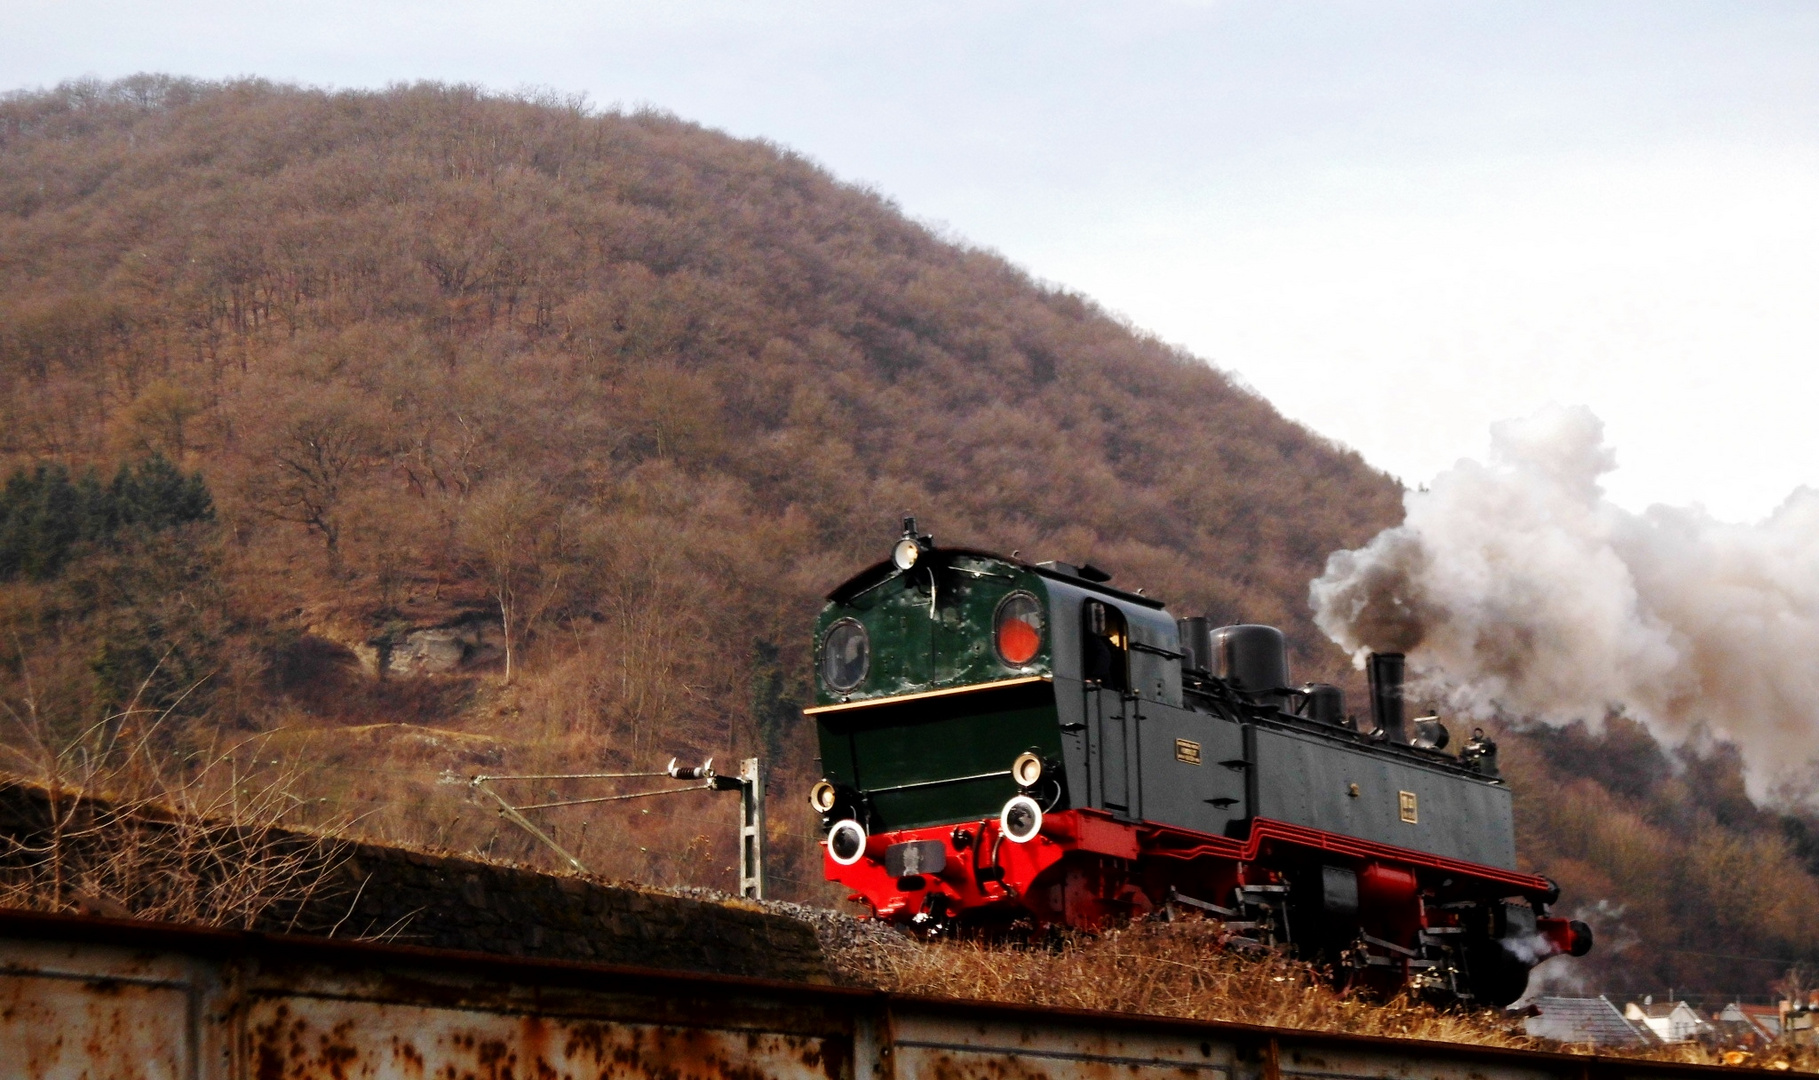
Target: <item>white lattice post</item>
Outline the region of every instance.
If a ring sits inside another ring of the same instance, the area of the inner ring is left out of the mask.
[[[763,899],[764,783],[759,759],[755,757],[742,760],[740,774],[740,894],[746,898]]]

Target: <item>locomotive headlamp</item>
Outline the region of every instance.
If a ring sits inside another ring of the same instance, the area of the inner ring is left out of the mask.
[[[1011,768],[1012,777],[1020,787],[1029,788],[1039,782],[1043,774],[1043,763],[1040,757],[1033,752],[1025,752],[1017,757]]]
[[[1015,843],[1027,843],[1037,836],[1043,823],[1043,812],[1034,799],[1024,795],[1017,795],[1007,802],[1001,811],[1000,822],[1003,836]]]
[[[820,780],[811,788],[810,797],[811,805],[817,811],[824,814],[831,812],[834,808],[837,801],[837,793],[834,785],[825,780]]]
[[[856,820],[844,819],[832,827],[827,836],[827,846],[830,857],[839,865],[851,865],[857,862],[864,856],[868,838],[866,831]]]
[[[894,566],[900,571],[907,571],[918,563],[923,554],[933,547],[933,535],[918,532],[914,516],[903,519],[903,529],[901,538],[893,546],[891,560]]]

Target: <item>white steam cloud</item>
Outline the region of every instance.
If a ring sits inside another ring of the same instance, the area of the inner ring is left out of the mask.
[[[1481,717],[1499,711],[1561,723],[1582,718],[1596,725],[1609,709],[1624,709],[1669,743],[1680,743],[1700,722],[1740,745],[1758,791],[1767,776],[1812,757],[1819,725],[1819,491],[1801,487],[1772,516],[1755,525],[1723,524],[1700,510],[1657,506],[1636,515],[1606,501],[1598,479],[1615,466],[1599,420],[1584,408],[1555,408],[1530,418],[1495,425],[1490,463],[1465,460],[1405,498],[1406,520],[1357,550],[1334,553],[1310,592],[1318,626],[1361,661],[1367,651],[1405,651],[1412,675],[1448,696],[1453,707]],[[1748,432],[1687,431],[1686,438],[1748,438]]]

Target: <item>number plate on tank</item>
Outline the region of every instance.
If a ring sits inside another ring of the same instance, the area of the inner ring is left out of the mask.
[[[942,873],[946,864],[945,847],[939,840],[902,842],[887,848],[885,854],[885,867],[888,874],[899,878],[920,875],[930,875]]]

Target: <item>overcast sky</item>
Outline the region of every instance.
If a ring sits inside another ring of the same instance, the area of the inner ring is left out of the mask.
[[[771,138],[894,198],[906,212],[1075,290],[1240,377],[1286,412],[1414,485],[1486,447],[1489,423],[1555,402],[1588,405],[1606,421],[1620,464],[1608,487],[1623,506],[1702,503],[1724,519],[1758,519],[1800,485],[1819,483],[1819,4],[1785,3],[1063,3],[680,2],[401,0],[343,2],[0,0],[0,89],[151,71],[210,77],[246,74],[347,88],[426,78],[587,94],[596,105],[652,105],[737,135]]]

